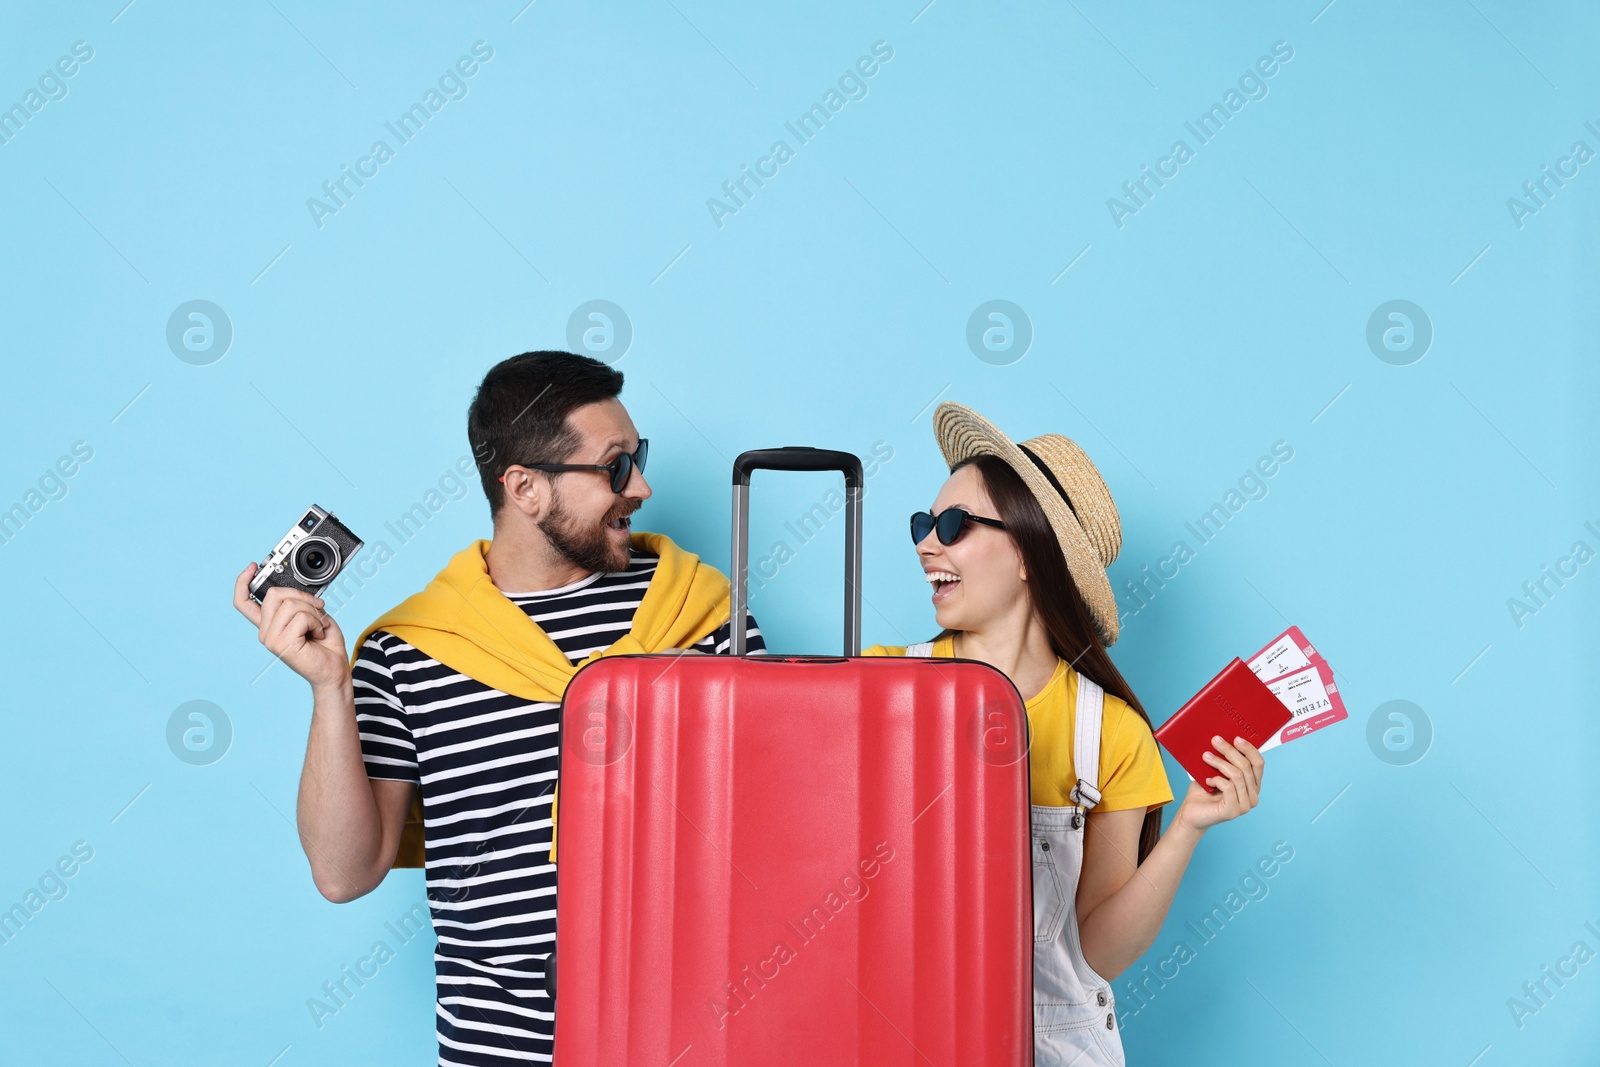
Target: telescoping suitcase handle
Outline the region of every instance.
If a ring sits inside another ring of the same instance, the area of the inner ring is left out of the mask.
[[[841,471],[846,484],[844,654],[852,657],[860,654],[861,640],[862,500],[864,481],[862,463],[856,455],[847,452],[799,446],[743,451],[733,463],[733,496],[732,563],[730,609],[731,653],[744,656],[746,649],[745,615],[747,599],[749,504],[750,475],[754,470],[811,471]]]

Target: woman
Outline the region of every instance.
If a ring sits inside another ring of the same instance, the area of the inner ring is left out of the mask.
[[[1110,982],[1147,950],[1157,936],[1194,849],[1207,828],[1250,811],[1258,802],[1264,759],[1244,739],[1215,737],[1207,758],[1218,774],[1205,780],[1217,793],[1192,782],[1165,835],[1161,833],[1160,806],[1173,799],[1146,713],[1104,649],[1118,637],[1118,615],[1105,570],[1121,548],[1120,520],[1106,485],[1088,456],[1065,436],[1048,434],[1017,444],[969,408],[945,402],[934,413],[935,434],[951,471],[930,512],[912,516],[912,533],[942,631],[934,641],[905,648],[876,645],[864,654],[955,657],[986,662],[1009,676],[1025,700],[1031,739],[1029,755],[1033,857],[1035,1058],[1039,1067],[1124,1063]]]

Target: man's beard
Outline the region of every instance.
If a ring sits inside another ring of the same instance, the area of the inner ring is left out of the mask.
[[[549,514],[538,525],[558,555],[574,565],[590,572],[619,572],[627,569],[631,558],[630,546],[625,545],[620,548],[612,544],[609,534],[609,522],[638,510],[632,501],[624,501],[607,513],[597,526],[581,527],[563,507],[558,494],[554,499]]]

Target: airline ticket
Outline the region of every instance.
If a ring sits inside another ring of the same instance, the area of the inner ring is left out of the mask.
[[[1292,719],[1276,734],[1258,747],[1265,750],[1295,739],[1347,718],[1348,714],[1330,666],[1305,637],[1297,626],[1291,626],[1246,662],[1251,669],[1292,713]]]

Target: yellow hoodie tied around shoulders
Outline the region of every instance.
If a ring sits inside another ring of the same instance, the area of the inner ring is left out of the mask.
[[[631,630],[610,647],[596,651],[576,666],[526,613],[502,593],[489,576],[486,557],[491,541],[478,540],[456,554],[425,588],[378,618],[356,639],[351,652],[352,667],[369,635],[380,629],[389,632],[441,663],[490,687],[529,701],[560,703],[568,682],[582,666],[605,656],[654,653],[691,646],[723,626],[731,616],[729,579],[661,534],[636,530],[629,536],[632,549],[657,555],[660,561],[633,619]],[[423,867],[425,859],[421,790],[413,795],[394,867]],[[550,861],[556,861],[556,804],[553,796]]]

